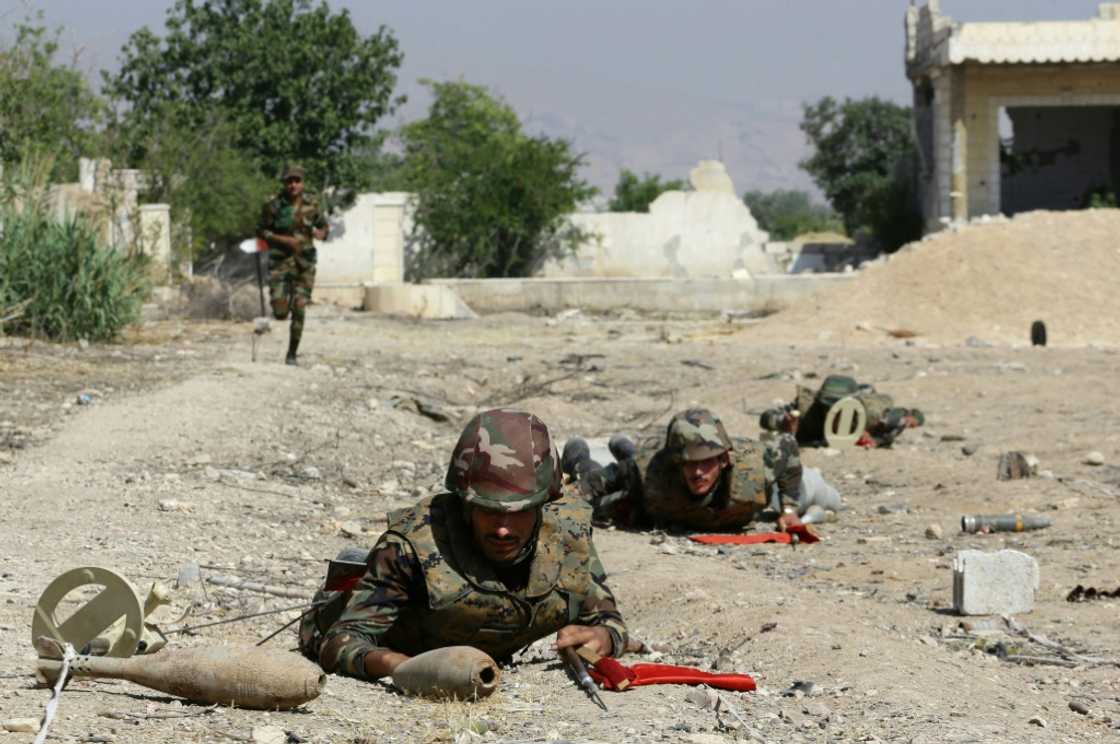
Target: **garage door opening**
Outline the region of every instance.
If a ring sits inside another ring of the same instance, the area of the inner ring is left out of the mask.
[[[1120,106],[1029,106],[1000,109],[1001,210],[1008,215],[1039,209],[1060,210],[1082,209],[1092,206],[1114,206],[1120,189]]]

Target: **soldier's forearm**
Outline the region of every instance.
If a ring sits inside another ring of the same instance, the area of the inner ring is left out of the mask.
[[[609,633],[611,640],[611,648],[607,654],[611,656],[619,656],[624,652],[628,639],[628,632],[625,624],[617,611],[609,611],[602,610],[592,613],[586,613],[575,619],[574,624],[583,626],[603,628]]]
[[[366,679],[376,679],[392,675],[400,664],[410,659],[410,656],[385,648],[374,648],[366,653],[363,658],[364,675]]]

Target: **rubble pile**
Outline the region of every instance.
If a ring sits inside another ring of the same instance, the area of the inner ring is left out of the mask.
[[[961,344],[970,337],[989,343],[1029,345],[1031,322],[1044,320],[1053,346],[1112,345],[1120,344],[1120,330],[1112,320],[1120,313],[1120,299],[1112,278],[1120,267],[1120,251],[1114,238],[1120,229],[1120,209],[1099,209],[1073,212],[1030,212],[1007,219],[979,221],[932,235],[870,264],[855,281],[820,293],[804,304],[790,308],[766,322],[764,332],[789,334],[791,326],[800,329],[799,338],[858,343],[881,339],[908,337],[935,343]]]

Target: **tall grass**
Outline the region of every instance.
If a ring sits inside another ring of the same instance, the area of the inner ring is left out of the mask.
[[[35,175],[44,168],[20,168],[0,185],[0,296],[0,333],[40,336],[60,341],[82,339],[99,342],[114,339],[125,326],[137,320],[149,287],[146,259],[125,255],[103,245],[92,226],[79,215],[59,221],[49,213],[43,181]]]

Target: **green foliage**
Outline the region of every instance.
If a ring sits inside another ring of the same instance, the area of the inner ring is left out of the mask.
[[[179,259],[194,259],[207,252],[211,245],[221,248],[232,242],[253,234],[262,203],[280,187],[276,181],[262,175],[259,163],[237,147],[234,127],[213,114],[204,126],[187,128],[180,124],[181,118],[169,113],[153,119],[141,144],[144,157],[137,165],[146,175],[141,201],[148,203],[165,203],[171,206],[173,251]]]
[[[52,175],[53,180],[76,179],[78,159],[93,141],[95,127],[104,111],[104,104],[91,90],[83,74],[78,69],[57,63],[58,32],[50,33],[34,19],[15,25],[15,38],[12,43],[0,46],[0,164],[14,166],[36,149],[56,153]]]
[[[793,239],[800,235],[815,232],[843,232],[843,224],[835,213],[826,205],[814,203],[808,193],[800,190],[776,190],[768,192],[753,190],[745,193],[743,199],[762,229],[770,233],[772,239],[785,241]]]
[[[664,191],[683,191],[687,189],[687,185],[684,181],[675,179],[662,181],[659,175],[647,173],[640,177],[628,169],[623,169],[616,184],[614,194],[608,205],[608,212],[648,212],[650,204]]]
[[[2,182],[4,199],[0,204],[0,332],[13,332],[63,340],[84,339],[101,342],[113,339],[125,325],[136,322],[149,288],[146,260],[141,256],[127,256],[101,245],[94,229],[81,218],[72,217],[61,223],[48,211],[46,200],[46,175],[51,169],[51,159],[21,162]]]
[[[847,99],[841,104],[829,96],[816,103],[804,105],[801,126],[815,152],[799,165],[808,172],[842,218],[847,232],[853,235],[859,228],[867,228],[891,250],[920,235],[920,217],[916,212],[910,178],[915,151],[910,109],[875,97],[858,100]]]
[[[408,270],[411,279],[431,276],[484,277],[529,276],[548,258],[563,256],[587,237],[564,217],[596,192],[577,175],[583,157],[572,153],[568,141],[524,135],[515,112],[504,102],[492,96],[485,88],[461,82],[424,82],[435,96],[427,118],[407,125],[400,131],[405,154],[400,173],[403,185],[416,194],[414,221],[416,227]]]
[[[105,75],[105,90],[127,106],[126,122],[134,160],[144,157],[144,144],[170,111],[183,131],[204,126],[216,114],[233,128],[235,144],[258,163],[263,173],[275,178],[287,162],[301,162],[315,184],[343,184],[352,171],[348,160],[352,151],[374,141],[373,125],[404,99],[391,97],[402,56],[392,33],[384,27],[365,38],[355,28],[346,10],[333,14],[324,1],[314,6],[311,0],[177,0],[166,16],[167,33],[162,39],[146,27],[132,34],[122,51],[122,64],[117,75]]]
[[[1081,199],[1081,203],[1088,209],[1094,209],[1117,208],[1118,205],[1116,193],[1107,186],[1100,186],[1089,189]]]

